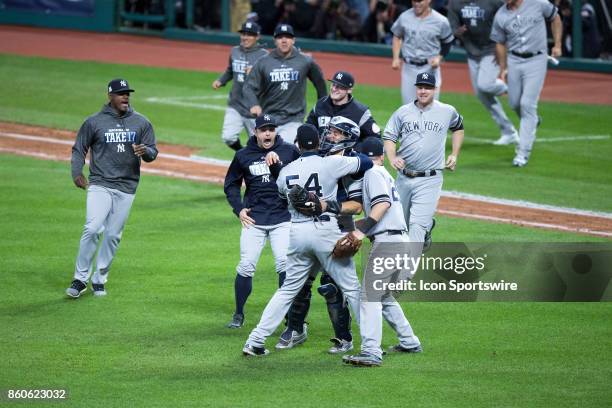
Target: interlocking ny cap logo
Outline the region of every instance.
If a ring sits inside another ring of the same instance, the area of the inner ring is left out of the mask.
[[[423,79],[428,79],[428,74],[427,73],[423,73],[422,76]]]
[[[264,120],[268,121],[272,120],[271,119],[269,115],[264,115]]]
[[[111,91],[112,93],[113,88],[112,90],[112,86],[109,86],[108,89],[109,94]]]
[[[287,31],[288,29],[289,28],[285,25],[282,25],[281,28],[282,31]]]
[[[125,80],[121,80],[123,81],[120,81],[121,86],[127,86],[127,84]]]
[[[251,22],[247,22],[245,26],[249,29],[252,28],[252,24]]]
[[[343,76],[343,75],[342,73],[338,73],[336,76],[336,79],[341,80]]]

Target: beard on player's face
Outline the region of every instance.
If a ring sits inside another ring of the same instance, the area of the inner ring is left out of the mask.
[[[121,113],[126,113],[129,109],[129,104],[130,92],[124,92],[119,94],[109,94],[109,98],[110,106],[117,111]]]
[[[431,103],[433,101],[435,92],[435,88],[429,87],[417,87],[417,94],[416,92],[418,102],[422,105],[427,105]]]
[[[258,146],[265,149],[268,149],[274,145],[276,134],[276,128],[261,128],[256,130],[256,134],[257,142]]]

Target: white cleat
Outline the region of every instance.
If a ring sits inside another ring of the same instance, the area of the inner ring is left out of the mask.
[[[528,159],[521,155],[516,155],[512,162],[512,165],[515,167],[523,167],[527,165],[528,161]]]
[[[502,135],[499,139],[492,143],[495,145],[503,145],[518,144],[519,142],[519,137],[518,133],[514,132],[516,133],[510,134]]]

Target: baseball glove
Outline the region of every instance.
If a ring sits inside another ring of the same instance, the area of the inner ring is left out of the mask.
[[[359,250],[363,242],[357,238],[350,232],[341,238],[337,241],[331,255],[335,258],[340,258],[351,257],[355,255]]]
[[[292,206],[300,213],[307,216],[318,216],[322,214],[322,205],[320,199],[315,193],[306,191],[304,188],[298,185],[294,185],[288,193],[288,199]]]

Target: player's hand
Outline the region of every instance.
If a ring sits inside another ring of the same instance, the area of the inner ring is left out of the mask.
[[[249,208],[244,208],[240,211],[239,216],[239,218],[243,227],[245,228],[249,228],[250,226],[255,225],[255,220],[248,215],[248,213],[252,210]]]
[[[219,80],[215,80],[212,84],[212,88],[216,90],[217,89],[221,87],[222,85],[220,81]]]
[[[88,183],[87,179],[85,178],[83,174],[79,174],[81,175],[76,176],[73,181],[76,187],[83,189],[87,189]]]
[[[133,144],[132,146],[135,154],[136,156],[141,157],[145,154],[147,153],[147,149],[145,145],[143,144]]]
[[[561,56],[562,55],[562,51],[561,46],[553,46],[551,50],[551,56],[557,58]]]
[[[431,58],[429,61],[430,66],[435,69],[439,67],[442,57],[439,55],[436,56]]]
[[[401,61],[399,57],[397,58],[393,58],[391,66],[393,70],[397,70],[399,69],[401,65]]]
[[[454,155],[452,154],[448,156],[446,161],[445,168],[450,169],[448,170],[454,171],[457,163],[457,157]]]
[[[500,70],[499,77],[502,81],[506,82],[507,78],[507,69],[502,69],[504,70]]]
[[[405,166],[405,162],[402,158],[398,157],[395,157],[391,162],[392,167],[396,169],[401,171]]]
[[[261,115],[262,114],[262,110],[261,106],[257,105],[254,105],[254,106],[250,108],[250,113],[255,117],[257,117]]]
[[[269,152],[265,157],[266,164],[269,166],[271,166],[275,164],[280,162],[280,158],[278,154],[277,153],[272,151],[273,152]]]
[[[454,32],[454,36],[459,37],[463,36],[463,35],[468,29],[466,25],[465,24],[458,27],[457,28]]]

